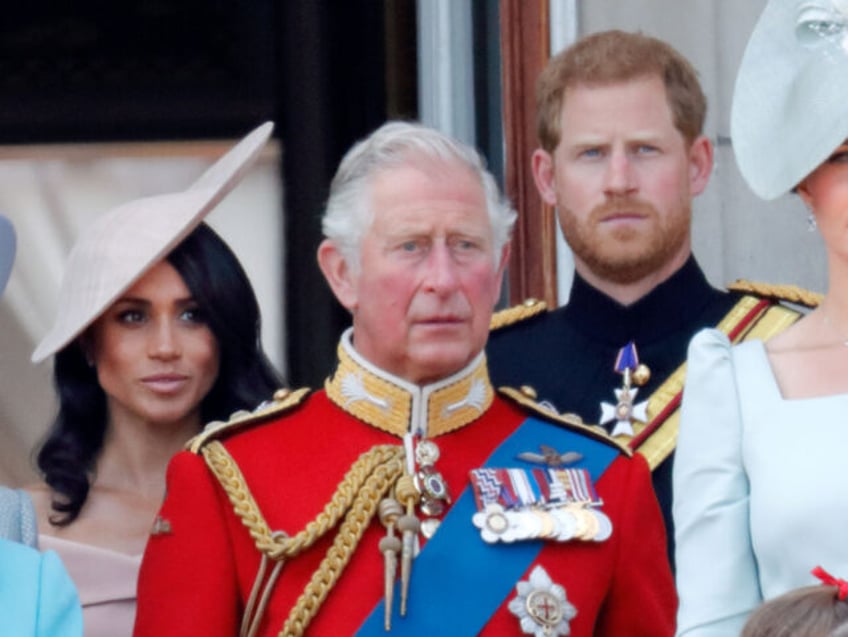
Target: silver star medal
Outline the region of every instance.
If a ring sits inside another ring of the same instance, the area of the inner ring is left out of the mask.
[[[486,505],[483,511],[479,511],[472,516],[472,522],[481,532],[482,539],[488,543],[503,542],[510,543],[516,541],[521,534],[518,522],[512,512],[506,510],[499,503],[491,503]]]
[[[615,424],[611,432],[612,436],[623,435],[634,436],[633,424],[634,420],[647,422],[647,400],[636,404],[635,399],[639,389],[632,386],[632,375],[639,365],[638,356],[635,345],[632,341],[619,350],[614,369],[615,371],[623,375],[623,386],[619,389],[615,389],[616,405],[606,402],[601,402],[601,414],[600,425],[615,421]]]
[[[577,609],[567,600],[565,590],[562,586],[553,582],[543,567],[537,565],[531,572],[527,581],[519,581],[516,586],[517,596],[508,602],[508,610],[519,618],[522,633],[539,637],[556,637],[569,635],[571,631],[569,621],[577,615]]]

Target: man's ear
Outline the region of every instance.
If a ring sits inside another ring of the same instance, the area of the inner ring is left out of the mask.
[[[706,189],[713,168],[714,160],[714,151],[712,143],[706,136],[702,135],[694,140],[689,150],[689,174],[690,192],[691,196],[699,195]]]
[[[557,206],[557,201],[555,183],[555,173],[554,160],[552,155],[541,148],[537,148],[532,155],[532,171],[535,183],[542,199],[546,203],[551,206]]]
[[[358,305],[358,296],[355,276],[345,258],[334,241],[325,238],[319,246],[317,253],[317,259],[321,270],[324,276],[338,301],[352,313]]]

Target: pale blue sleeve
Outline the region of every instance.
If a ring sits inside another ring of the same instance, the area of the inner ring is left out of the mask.
[[[50,550],[41,555],[40,564],[38,611],[36,634],[39,637],[82,637],[82,615],[77,592],[58,555]]]
[[[6,539],[37,548],[37,538],[36,521],[34,507],[30,496],[23,490],[0,486],[0,538]]]
[[[673,471],[673,511],[676,545],[677,585],[680,598],[677,635],[689,637],[737,637],[748,615],[761,601],[756,564],[751,545],[749,522],[749,486],[742,455],[742,420],[731,346],[726,336],[717,330],[709,329],[698,333],[690,342],[679,436]]]

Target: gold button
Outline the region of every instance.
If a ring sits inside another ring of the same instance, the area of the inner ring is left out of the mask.
[[[273,397],[274,401],[282,401],[286,399],[290,394],[291,390],[287,388],[280,388],[274,392]]]
[[[532,387],[528,385],[522,385],[520,388],[520,392],[525,396],[533,400],[537,399],[537,394],[536,390]]]

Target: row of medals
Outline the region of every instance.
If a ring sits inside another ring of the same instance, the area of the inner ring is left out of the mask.
[[[485,526],[495,537],[494,541],[508,542],[541,539],[562,542],[576,540],[601,542],[609,538],[612,532],[612,524],[608,516],[598,509],[578,503],[572,503],[552,508],[506,509],[498,505],[490,506],[483,513]]]
[[[516,508],[490,512],[486,517],[486,526],[504,541],[521,541],[541,539],[563,542],[573,540],[602,542],[608,539],[612,532],[612,524],[607,514],[587,503],[573,502],[568,504],[545,508]],[[428,540],[434,535],[440,523],[440,517],[451,501],[445,480],[435,467],[440,455],[438,447],[432,440],[424,439],[417,442],[415,449],[415,459],[418,467],[414,477],[416,487],[420,494],[419,511],[424,515],[420,522],[420,533]],[[512,529],[512,533],[503,535],[508,529]]]

